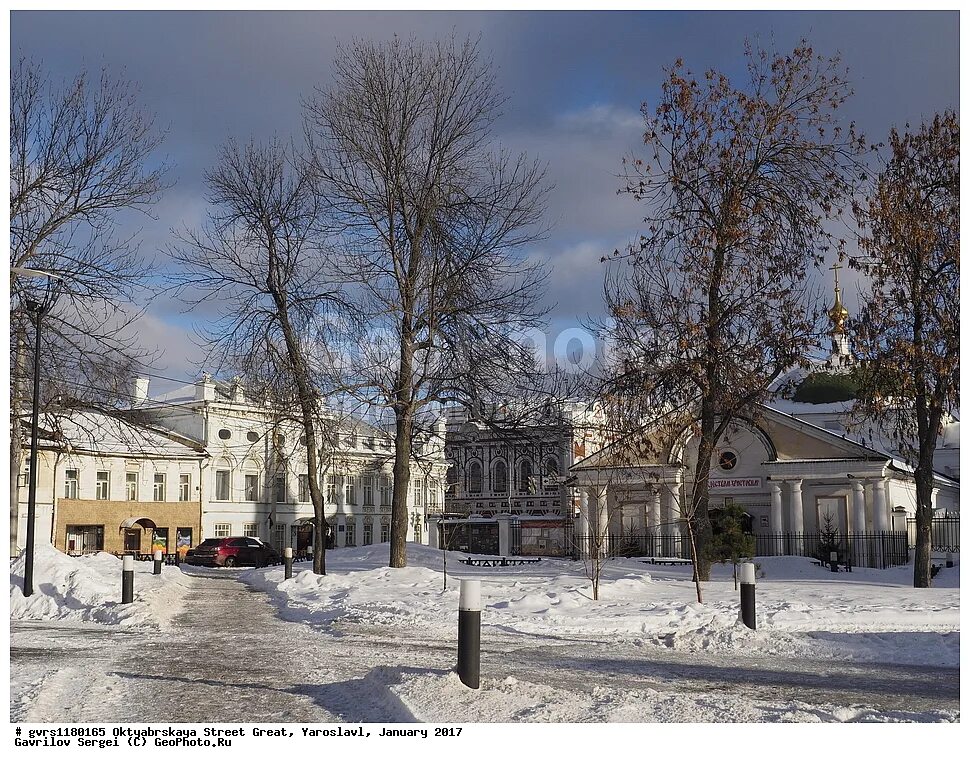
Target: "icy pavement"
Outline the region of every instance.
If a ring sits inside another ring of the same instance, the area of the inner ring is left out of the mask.
[[[62,722],[245,722],[738,721],[950,721],[959,719],[959,670],[949,657],[940,665],[908,665],[887,659],[909,655],[960,639],[951,629],[951,592],[898,592],[901,632],[866,633],[854,616],[835,637],[854,645],[843,659],[802,649],[801,638],[784,631],[737,635],[731,625],[692,639],[676,630],[663,632],[679,608],[658,603],[663,594],[680,601],[676,581],[658,582],[650,591],[621,565],[615,573],[613,594],[632,593],[644,611],[664,611],[660,630],[629,632],[615,598],[594,608],[587,628],[576,626],[583,616],[568,619],[565,629],[536,615],[519,615],[534,633],[516,628],[508,607],[487,609],[483,634],[483,688],[477,692],[462,687],[451,671],[455,661],[454,609],[457,581],[445,592],[423,580],[431,570],[416,567],[389,573],[374,570],[366,555],[385,548],[331,555],[333,572],[324,584],[326,606],[311,608],[306,592],[320,582],[303,570],[300,602],[275,593],[272,597],[241,582],[263,582],[282,571],[228,572],[183,568],[184,607],[163,629],[144,627],[124,629],[92,623],[11,622],[12,721]],[[492,578],[493,602],[511,601],[504,587],[528,597],[534,585],[549,586],[549,577],[504,571]],[[883,584],[858,578],[868,596],[869,615],[885,628],[891,613],[877,608],[895,597]],[[830,598],[850,616],[852,595],[827,583],[800,604],[803,615]],[[724,616],[734,592],[711,585],[712,612]],[[884,663],[870,647],[874,637],[896,644]],[[354,572],[385,576],[385,587],[358,585]],[[689,607],[680,614],[695,634],[703,611]],[[778,654],[765,647],[769,638],[790,639]],[[766,595],[764,613],[785,612]],[[611,611],[620,621],[597,635]],[[900,652],[899,638],[912,642]],[[921,607],[927,617],[914,619]]]

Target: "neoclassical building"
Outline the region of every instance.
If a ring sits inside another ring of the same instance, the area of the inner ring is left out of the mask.
[[[872,426],[859,435],[859,422],[851,421],[851,391],[839,387],[841,376],[854,365],[845,331],[847,313],[837,284],[834,306],[829,310],[831,351],[808,369],[794,369],[777,380],[773,402],[757,407],[723,433],[712,457],[709,486],[711,508],[728,503],[741,504],[750,518],[752,532],[759,537],[759,553],[803,553],[807,542],[822,530],[835,529],[841,534],[870,535],[905,531],[916,507],[914,470]],[[647,553],[688,555],[683,539],[682,509],[691,505],[687,487],[693,483],[692,464],[696,463],[697,439],[689,426],[679,436],[664,432],[661,417],[655,432],[643,431],[642,441],[653,446],[633,449],[627,442],[615,442],[571,466],[571,483],[578,492],[577,535],[591,537],[602,548],[625,537],[651,536]],[[935,456],[934,508],[941,513],[959,512],[959,422],[951,419],[940,438]]]

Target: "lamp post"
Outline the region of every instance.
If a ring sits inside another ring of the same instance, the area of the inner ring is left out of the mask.
[[[40,355],[43,317],[50,311],[56,298],[56,293],[52,285],[54,279],[60,280],[60,276],[49,272],[23,268],[11,268],[11,272],[24,277],[48,279],[45,296],[42,301],[26,298],[24,304],[27,310],[34,315],[35,334],[30,451],[29,470],[25,566],[23,586],[23,596],[31,596],[33,592],[33,572],[36,508],[40,381]]]

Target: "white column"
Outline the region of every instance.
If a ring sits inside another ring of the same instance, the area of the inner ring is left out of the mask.
[[[649,507],[648,528],[650,532],[656,534],[662,531],[661,524],[661,492],[659,488],[653,488],[651,491]]]
[[[769,484],[770,494],[770,533],[775,536],[773,544],[774,552],[778,554],[783,554],[783,535],[784,530],[782,500],[782,493],[781,484],[777,482],[772,482]]]
[[[591,488],[589,492],[591,539],[591,551],[595,553],[598,548],[600,554],[608,552],[608,535],[609,531],[607,497],[605,488],[597,485]]]
[[[355,542],[358,547],[363,545],[363,538],[365,517],[364,517],[363,513],[356,513],[347,519],[355,522]]]
[[[661,553],[665,556],[689,555],[689,549],[683,544],[678,545],[676,539],[681,530],[681,513],[679,505],[681,498],[681,482],[675,482],[667,485],[667,490],[664,491],[665,505],[662,512],[663,525],[662,530]]]
[[[589,534],[589,510],[587,489],[583,487],[578,488],[579,506],[579,513],[575,521],[576,533],[579,536],[585,536]]]
[[[802,498],[802,479],[790,480],[790,528],[793,533],[802,534],[805,532],[804,523],[804,516]],[[793,539],[794,548],[797,554],[801,554],[803,547],[803,538],[797,537]]]
[[[866,516],[865,491],[863,483],[857,479],[851,482],[853,496],[852,501],[852,532],[857,533],[865,533],[866,529]]]
[[[886,532],[888,529],[888,512],[884,481],[880,479],[872,481],[873,493],[873,528],[874,532]]]

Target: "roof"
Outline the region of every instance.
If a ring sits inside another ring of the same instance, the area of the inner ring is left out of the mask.
[[[56,413],[50,412],[43,414],[40,421],[41,447],[96,454],[107,454],[123,456],[149,456],[171,458],[198,458],[205,454],[201,444],[193,443],[185,438],[166,431],[158,427],[135,423],[104,412],[85,410],[71,410]]]

